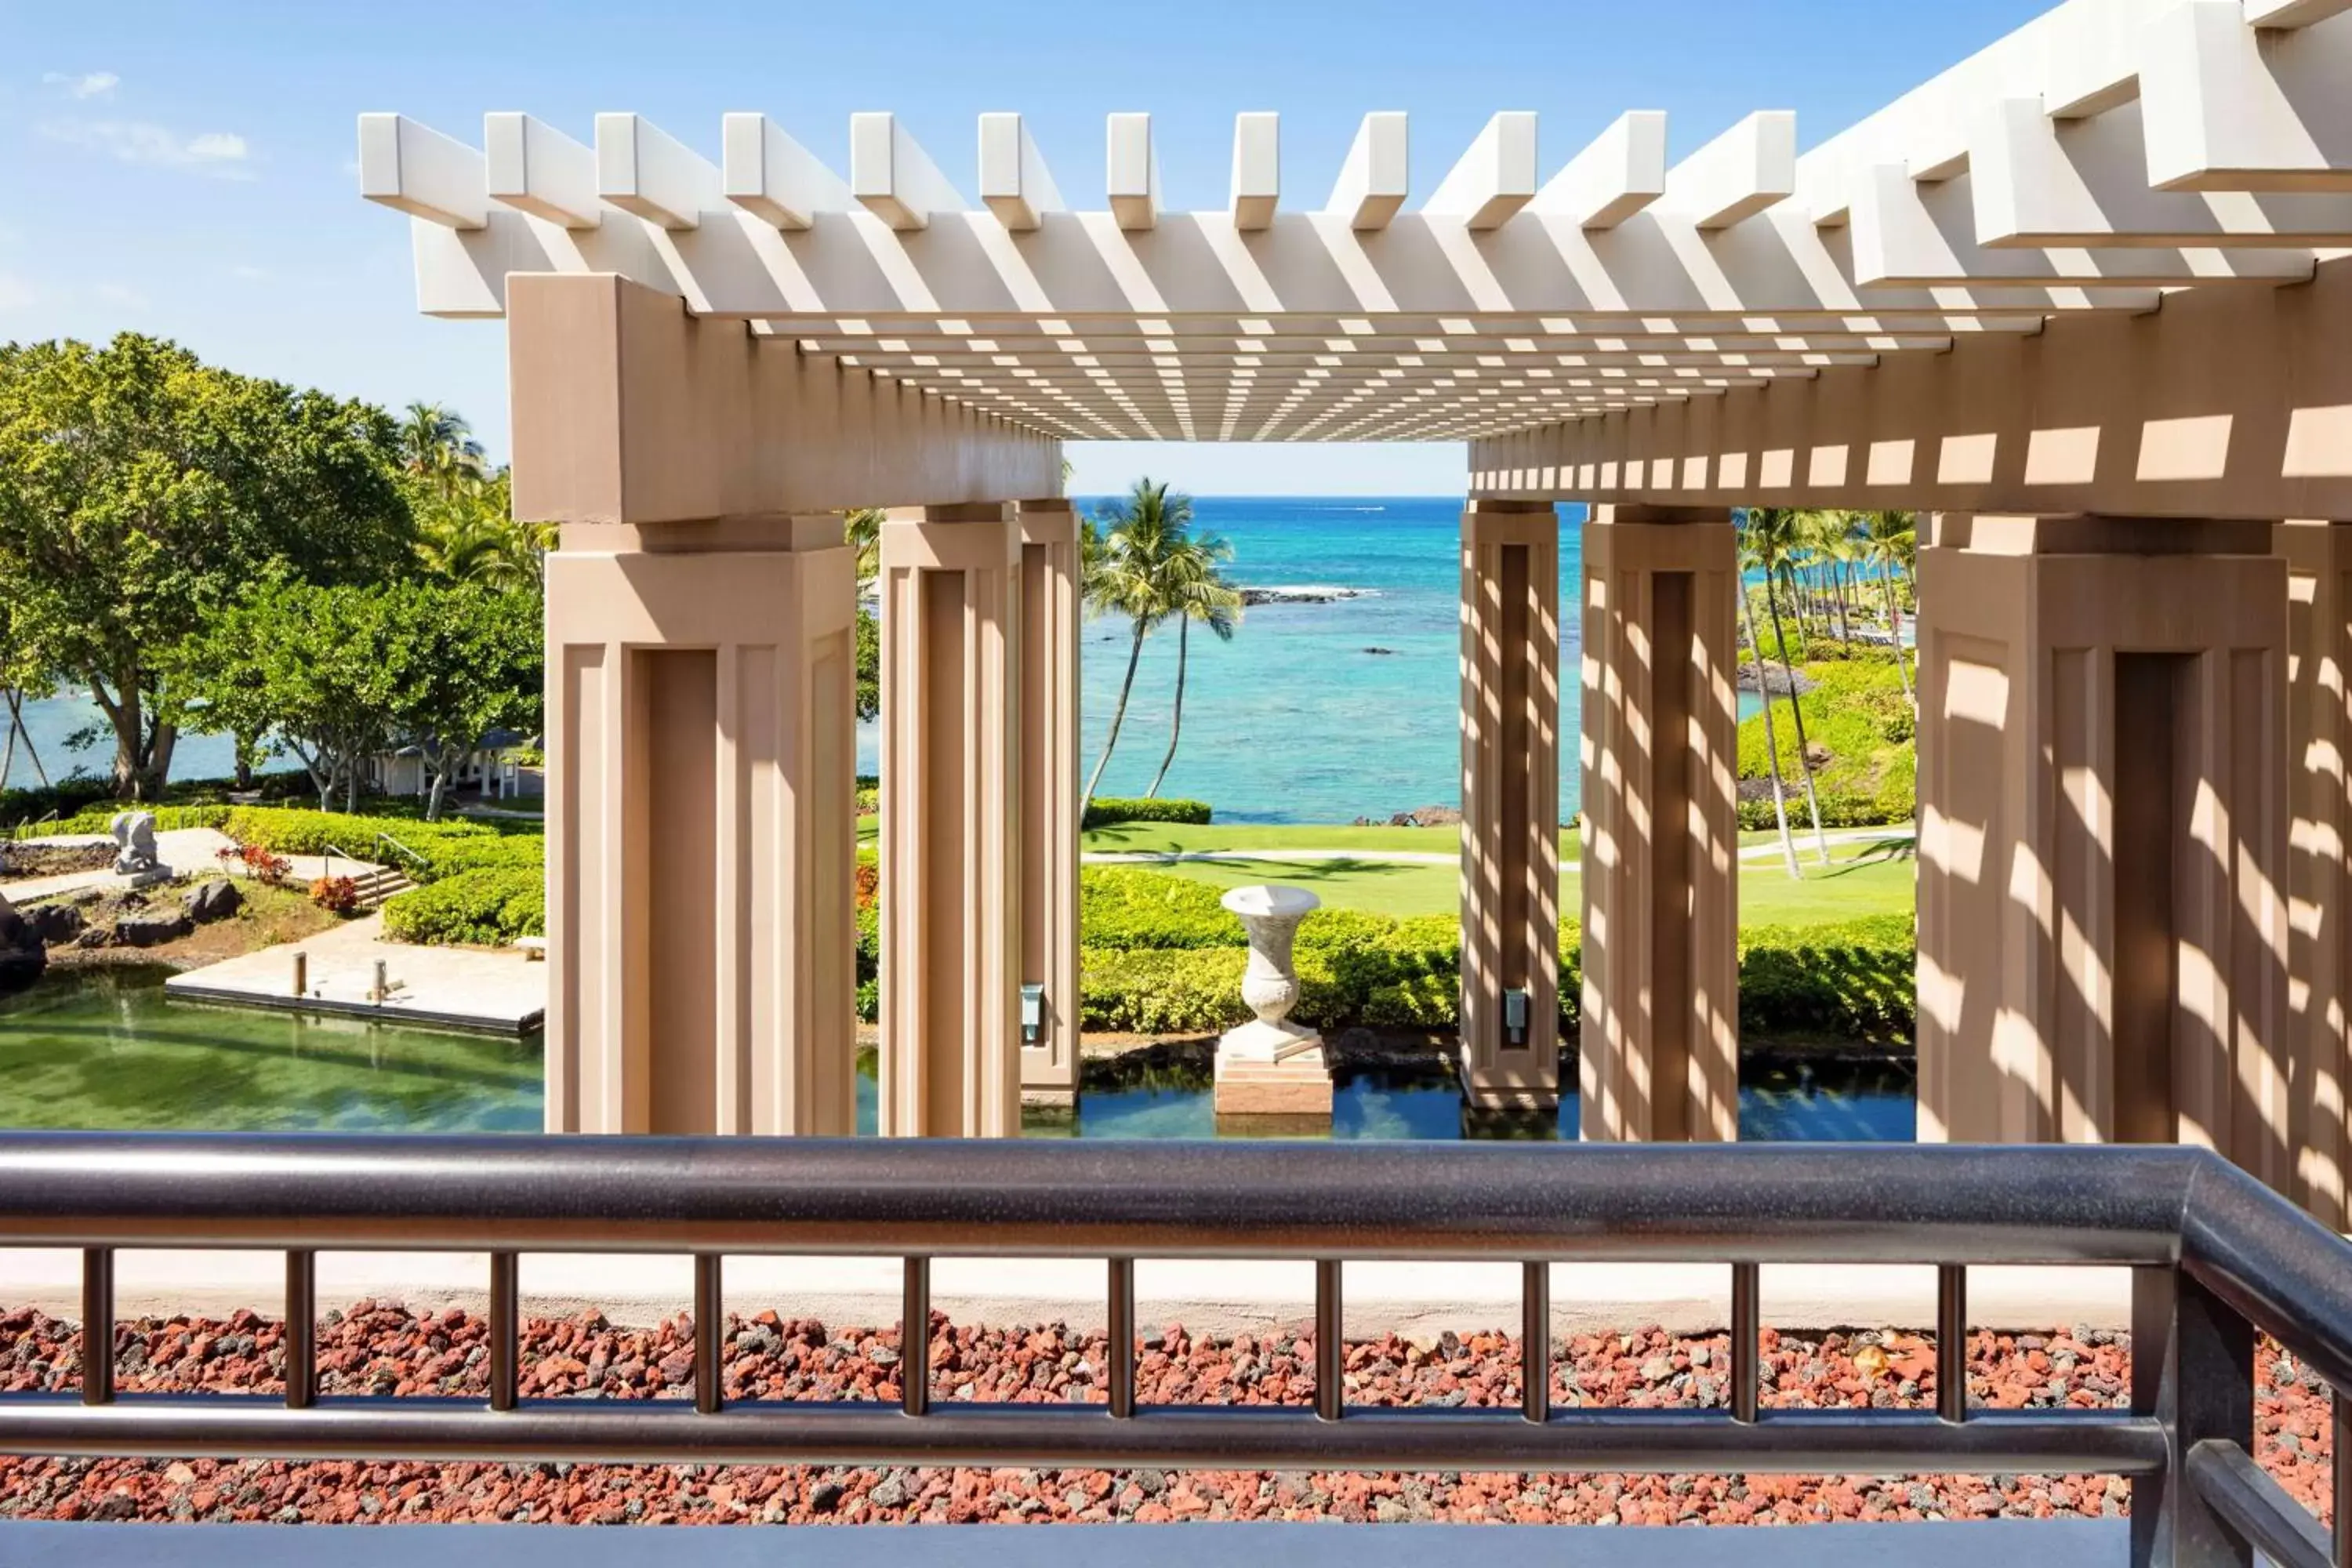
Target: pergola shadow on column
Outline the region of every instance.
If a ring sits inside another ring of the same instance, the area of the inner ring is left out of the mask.
[[[1009,1133],[1022,1096],[1076,1089],[1076,562],[1057,465],[1065,440],[1469,440],[1463,553],[1463,1083],[1476,1104],[1558,1101],[1558,501],[1591,503],[1583,548],[1581,1099],[1587,1138],[1726,1139],[1737,1136],[1736,508],[1756,504],[1932,513],[1920,564],[1922,1134],[2208,1142],[2339,1225],[2347,1222],[2346,531],[2352,498],[2351,7],[2324,0],[2071,0],[1800,157],[1793,116],[1766,110],[1670,163],[1664,115],[1632,111],[1556,167],[1540,158],[1534,114],[1497,113],[1434,189],[1412,202],[1404,115],[1368,115],[1327,195],[1286,194],[1274,114],[1241,115],[1225,209],[1164,208],[1148,114],[1112,116],[1101,207],[1071,211],[1018,113],[982,116],[973,200],[889,113],[853,116],[844,175],[759,113],[726,113],[701,152],[632,113],[598,115],[592,146],[522,113],[488,114],[478,149],[391,113],[361,120],[362,193],[411,216],[421,309],[509,323],[517,510],[564,525],[551,576],[551,1126],[619,1131],[843,1131],[850,1113],[848,563],[834,513],[885,506],[884,1131]]]

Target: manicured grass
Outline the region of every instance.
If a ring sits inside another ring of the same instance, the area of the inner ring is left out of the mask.
[[[1832,844],[1832,865],[1819,868],[1808,848],[1802,856],[1803,879],[1791,881],[1778,858],[1742,861],[1740,910],[1742,925],[1814,924],[1873,914],[1906,912],[1915,907],[1914,862],[1906,847],[1899,854],[1868,844]],[[1452,912],[1458,908],[1458,878],[1454,866],[1387,863],[1365,860],[1287,860],[1267,858],[1244,860],[1192,861],[1160,865],[1154,868],[1222,888],[1268,882],[1304,887],[1318,893],[1328,906],[1402,916]],[[1562,910],[1571,914],[1580,905],[1573,844],[1563,858]]]
[[[1799,834],[1799,851],[1805,877],[1792,882],[1778,857],[1742,860],[1741,916],[1743,925],[1820,923],[1871,914],[1909,912],[1916,901],[1912,856],[1873,838],[1832,838],[1832,866],[1816,866],[1809,832]],[[1223,888],[1276,881],[1313,889],[1332,906],[1402,916],[1454,911],[1459,899],[1456,866],[1389,862],[1371,859],[1294,860],[1270,857],[1236,860],[1176,862],[1154,868]],[[1222,825],[1122,824],[1087,831],[1082,841],[1086,851],[1160,854],[1259,849],[1356,850],[1374,855],[1404,852],[1454,854],[1458,848],[1458,833],[1451,828],[1292,825]],[[1580,835],[1570,828],[1561,832],[1564,911],[1578,908],[1576,875],[1580,858]],[[1745,848],[1772,842],[1778,835],[1769,830],[1741,835]],[[866,816],[857,824],[860,841],[872,842],[877,819]]]

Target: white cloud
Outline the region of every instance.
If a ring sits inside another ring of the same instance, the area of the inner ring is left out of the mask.
[[[228,268],[230,277],[246,281],[267,281],[274,275],[266,268],[250,264],[236,264]]]
[[[58,121],[41,125],[40,132],[45,138],[105,153],[125,163],[183,169],[225,178],[247,179],[254,177],[247,163],[250,150],[242,136],[215,131],[185,137],[152,122],[116,121]]]
[[[37,293],[29,283],[11,274],[0,272],[0,312],[5,312],[28,307],[37,300]]]
[[[42,79],[46,85],[60,89],[69,97],[80,100],[110,98],[121,79],[112,72],[101,71],[76,74],[52,71],[45,74]]]
[[[91,292],[100,300],[117,307],[135,310],[146,309],[150,302],[146,296],[137,290],[121,284],[108,282],[101,282],[92,286]]]

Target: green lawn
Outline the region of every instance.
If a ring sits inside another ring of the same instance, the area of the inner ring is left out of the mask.
[[[1914,862],[1907,847],[1868,839],[1832,840],[1830,867],[1816,866],[1808,834],[1799,837],[1804,878],[1791,881],[1778,857],[1743,859],[1740,893],[1742,925],[1822,923],[1868,914],[1907,912],[1915,908]],[[1311,889],[1328,905],[1401,916],[1454,912],[1459,906],[1456,866],[1389,862],[1373,859],[1291,860],[1270,856],[1242,860],[1174,862],[1154,868],[1222,888],[1275,881]],[[1288,825],[1211,825],[1123,824],[1087,831],[1083,846],[1087,852],[1172,853],[1259,849],[1360,850],[1371,854],[1407,852],[1452,854],[1459,845],[1453,828]],[[1563,912],[1572,915],[1579,906],[1580,835],[1569,828],[1562,831]],[[1744,847],[1769,843],[1776,836],[1769,830],[1742,834]],[[877,819],[860,818],[860,840],[873,839]]]
[[[1779,858],[1743,860],[1740,886],[1742,924],[1814,924],[1871,914],[1906,912],[1915,907],[1914,863],[1906,845],[1899,852],[1864,842],[1832,845],[1832,865],[1819,868],[1808,850],[1803,857],[1804,879],[1790,880]],[[1329,905],[1402,916],[1453,912],[1459,907],[1456,867],[1359,860],[1257,859],[1175,862],[1156,868],[1222,888],[1273,881],[1311,889]],[[1563,855],[1563,911],[1572,914],[1579,906],[1576,844],[1571,833]],[[1308,843],[1276,847],[1321,847]]]

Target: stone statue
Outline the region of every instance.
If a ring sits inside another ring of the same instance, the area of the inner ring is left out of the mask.
[[[133,809],[116,814],[109,826],[118,851],[114,868],[115,874],[130,879],[133,887],[168,879],[173,873],[159,859],[152,812]]]

